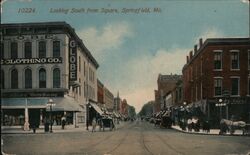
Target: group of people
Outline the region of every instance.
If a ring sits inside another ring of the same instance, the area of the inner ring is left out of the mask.
[[[195,132],[199,132],[202,127],[202,129],[203,131],[208,133],[209,131],[210,133],[210,125],[208,121],[203,121],[202,123],[198,117],[193,117],[195,116],[191,117],[186,120],[183,117],[180,121],[179,124],[182,130],[186,130],[187,129],[190,133],[193,129]]]

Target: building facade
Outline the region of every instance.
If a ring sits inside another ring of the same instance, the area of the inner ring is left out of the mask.
[[[155,90],[155,99],[154,112],[160,112],[158,111],[163,110],[167,107],[165,107],[164,97],[166,97],[168,93],[169,93],[176,87],[176,83],[180,80],[181,80],[182,76],[180,75],[171,75],[173,74],[167,75],[163,75],[159,74],[157,81],[158,90]]]
[[[53,123],[60,126],[60,120],[63,115],[66,115],[68,124],[79,125],[84,124],[86,120],[86,105],[89,99],[97,101],[97,80],[96,73],[99,65],[81,40],[70,25],[64,22],[44,22],[42,23],[28,23],[6,24],[1,24],[1,32],[3,36],[1,40],[1,93],[3,125],[18,125],[23,126],[25,122],[31,124],[43,124],[47,118],[48,109],[47,104],[51,100],[56,105],[52,108],[53,114]]]
[[[119,92],[118,92],[116,97],[114,99],[114,109],[116,112],[120,112],[122,100],[119,95]]]
[[[104,101],[105,107],[106,107],[108,111],[113,111],[114,109],[114,96],[107,87],[104,87]]]
[[[199,49],[197,45],[194,46],[194,53],[192,50],[187,57],[187,62],[184,66],[182,71],[183,73],[183,78],[184,100],[187,103],[199,108],[208,119],[214,122],[218,122],[220,118],[225,118],[229,119],[233,116],[241,120],[250,121],[250,99],[249,101],[250,93],[250,38],[219,38],[217,39],[208,39],[203,43],[201,38],[199,42]]]

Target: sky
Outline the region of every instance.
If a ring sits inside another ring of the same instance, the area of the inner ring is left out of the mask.
[[[18,23],[35,22],[64,21],[71,25],[100,65],[97,72],[97,76],[108,89],[116,96],[118,91],[122,99],[126,99],[128,103],[136,108],[136,112],[139,112],[142,106],[149,101],[154,100],[154,92],[157,88],[157,78],[159,74],[182,74],[182,68],[186,61],[186,56],[198,41],[200,37],[205,41],[206,38],[228,37],[249,37],[249,0],[118,0],[32,0],[5,0],[1,2],[1,23]],[[32,8],[32,13],[26,13],[23,8]]]

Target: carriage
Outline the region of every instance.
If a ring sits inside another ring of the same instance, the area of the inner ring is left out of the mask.
[[[110,131],[114,130],[115,128],[114,122],[112,118],[108,116],[104,116],[99,120],[100,122],[99,121],[100,128],[100,132],[101,130],[105,131],[105,128],[109,128]]]

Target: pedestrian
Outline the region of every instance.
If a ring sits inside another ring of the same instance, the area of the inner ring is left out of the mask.
[[[97,121],[96,123],[96,118],[94,117],[92,121],[92,132],[95,132],[96,125]]]
[[[36,133],[36,124],[34,122],[32,126],[33,132],[34,133]]]
[[[62,129],[64,129],[66,124],[66,117],[64,115],[61,120],[62,121],[61,125],[62,123]]]

